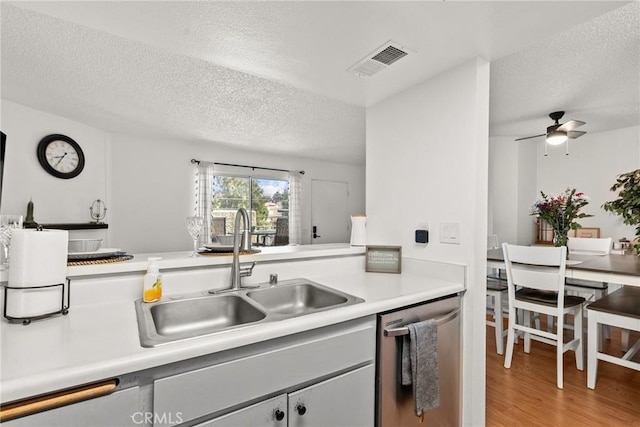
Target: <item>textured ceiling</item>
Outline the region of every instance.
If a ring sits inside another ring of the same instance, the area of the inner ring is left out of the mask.
[[[115,2],[1,2],[2,98],[77,120],[108,131],[147,136],[213,141],[238,147],[348,163],[364,163],[365,107],[478,55],[492,60],[492,133],[516,135],[540,132],[534,119],[556,109],[592,109],[592,105],[578,103],[597,88],[594,99],[620,91],[617,86],[634,77],[629,69],[634,67],[637,88],[637,56],[622,63],[618,54],[625,52],[620,43],[637,52],[637,4],[614,10],[627,2],[596,1],[578,2],[244,2]],[[365,55],[391,38],[417,52],[367,80],[344,71]],[[563,74],[550,84],[549,66]],[[583,30],[577,36],[562,32],[573,26]],[[561,67],[549,58],[562,58]],[[603,80],[611,80],[606,88],[599,87]],[[611,64],[623,64],[624,72]]]
[[[495,61],[491,65],[491,97],[490,102],[491,132],[492,136],[527,136],[541,134],[554,122],[547,115],[554,111],[566,111],[561,123],[571,119],[584,120],[587,124],[579,129],[589,132],[596,132],[632,126],[640,124],[640,3],[636,2],[620,8],[575,27],[555,36],[536,43],[529,47]]]

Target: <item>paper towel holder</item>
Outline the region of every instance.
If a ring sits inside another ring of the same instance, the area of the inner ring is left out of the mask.
[[[70,281],[68,277],[64,283],[49,285],[26,287],[12,287],[8,286],[8,282],[2,282],[1,285],[4,289],[4,297],[3,316],[11,323],[21,323],[26,326],[30,324],[33,320],[39,320],[61,314],[66,316],[69,312],[70,304]],[[16,317],[7,315],[7,309],[9,302],[9,290],[22,291],[32,291],[46,289],[52,289],[58,287],[62,287],[60,309],[45,313],[30,316],[20,317]]]

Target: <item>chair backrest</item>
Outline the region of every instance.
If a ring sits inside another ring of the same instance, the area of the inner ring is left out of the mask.
[[[503,252],[507,274],[507,279],[509,287],[519,286],[547,291],[554,291],[563,295],[566,269],[566,247],[536,246],[520,246],[503,243]]]
[[[612,242],[612,238],[584,238],[570,237],[568,240],[568,249],[570,254],[601,255],[606,255],[610,253]]]
[[[275,246],[285,245],[289,245],[289,227],[288,218],[284,218],[280,217],[282,218],[277,218],[276,223],[276,227],[274,241]]]

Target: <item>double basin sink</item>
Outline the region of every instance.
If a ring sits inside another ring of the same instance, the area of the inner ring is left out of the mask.
[[[324,286],[306,279],[293,279],[281,282],[275,286],[263,285],[255,289],[243,289],[222,294],[210,294],[206,292],[180,296],[173,296],[155,303],[145,303],[140,300],[135,302],[140,340],[143,347],[154,347],[158,345],[199,337],[254,324],[282,320],[363,302],[361,298]]]

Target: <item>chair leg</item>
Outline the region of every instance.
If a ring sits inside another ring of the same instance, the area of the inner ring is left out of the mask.
[[[539,316],[535,316],[534,320],[535,328],[539,330],[542,330],[541,325],[541,315],[537,315]]]
[[[500,291],[494,299],[494,320],[495,326],[496,348],[498,354],[503,356],[504,352],[504,335],[503,333],[504,329],[502,303],[502,294]]]
[[[621,348],[623,352],[625,352],[629,350],[629,334],[630,336],[629,330],[625,329],[621,329]]]
[[[524,352],[526,353],[530,353],[531,341],[531,334],[525,331],[524,336]],[[528,327],[531,327],[531,312],[525,309],[524,314],[524,325]]]
[[[582,306],[580,305],[581,308],[579,313],[574,316],[574,339],[578,339],[578,344],[575,350],[576,364],[577,370],[584,371],[584,366],[583,327],[583,321]]]
[[[516,323],[518,323],[523,317],[523,310],[521,309],[517,309],[516,311],[515,309],[516,317]],[[519,337],[523,335],[522,331],[518,331],[518,332],[514,334],[514,343],[519,343]]]
[[[609,325],[605,325],[599,324],[598,327],[600,329],[599,338],[599,345],[598,350],[603,351],[604,340],[611,340],[611,329]],[[607,295],[608,293],[607,289],[598,289],[594,291],[594,300],[596,301]]]
[[[588,313],[588,336],[587,345],[588,349],[587,354],[587,387],[594,390],[596,384],[598,360],[597,357],[597,350],[599,338],[599,332],[597,320],[595,312],[593,311]]]
[[[560,329],[558,332],[558,340],[556,348],[557,375],[557,386],[559,389],[563,389],[563,357],[564,353],[563,351],[562,336],[562,332]]]
[[[510,310],[509,315],[509,323],[507,337],[507,343],[504,366],[505,368],[509,369],[511,365],[514,347],[515,333],[514,325],[515,319],[515,311]]]

